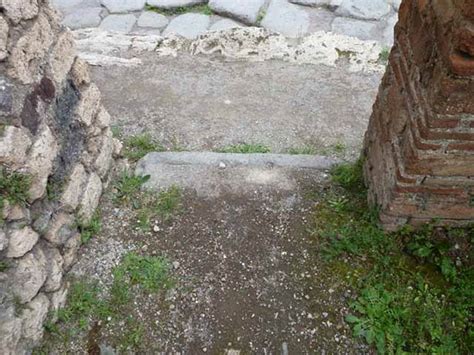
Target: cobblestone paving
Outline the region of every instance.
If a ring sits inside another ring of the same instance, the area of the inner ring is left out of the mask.
[[[362,40],[375,40],[386,46],[391,46],[393,42],[393,28],[397,20],[399,0],[239,0],[151,0],[52,0],[54,5],[64,16],[63,23],[72,29],[96,27],[109,31],[134,34],[170,35],[175,34],[192,39],[207,31],[220,30],[234,27],[259,26],[280,33],[285,36],[299,38],[318,31],[324,31],[356,37]]]

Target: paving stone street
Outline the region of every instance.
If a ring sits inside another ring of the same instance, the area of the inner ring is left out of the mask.
[[[362,40],[375,40],[385,46],[391,46],[393,42],[393,28],[397,20],[397,11],[401,0],[209,0],[53,0],[53,4],[64,16],[63,23],[71,29],[98,27],[103,30],[131,34],[149,34],[166,36],[172,34],[180,35],[191,40],[208,31],[222,30],[235,27],[260,26],[288,37],[299,38],[320,31],[331,32],[355,37]]]

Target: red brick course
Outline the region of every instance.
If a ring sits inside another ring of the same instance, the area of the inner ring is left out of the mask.
[[[388,229],[393,229],[405,223],[418,224],[435,219],[443,224],[460,225],[474,222],[474,0],[446,0],[440,1],[404,0],[399,11],[399,21],[395,29],[395,45],[391,52],[388,65],[370,121],[365,140],[364,155],[365,159],[364,172],[369,188],[369,201],[379,207],[381,223]]]

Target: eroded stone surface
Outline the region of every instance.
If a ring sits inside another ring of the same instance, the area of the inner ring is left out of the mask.
[[[47,272],[46,265],[48,261],[39,245],[37,245],[32,251],[20,259],[18,261],[11,277],[12,284],[11,285],[11,290],[21,303],[27,303],[35,297],[47,278]]]
[[[31,148],[28,157],[28,169],[32,176],[32,180],[31,187],[29,191],[29,201],[33,201],[43,196],[46,190],[47,180],[52,168],[53,162],[57,155],[59,148],[55,138],[53,134],[48,126],[44,126],[41,132]]]
[[[354,37],[359,38],[363,40],[374,40],[378,36],[377,27],[376,23],[369,22],[350,18],[338,17],[332,23],[331,29],[335,33]]]
[[[8,24],[3,17],[0,16],[0,61],[6,58],[7,56],[7,50],[6,52],[8,38],[9,28]]]
[[[188,39],[193,39],[205,32],[208,28],[210,24],[210,19],[207,15],[191,13],[187,13],[179,16],[172,20],[168,26],[163,33],[165,36],[173,34],[181,36]]]
[[[14,23],[18,23],[21,20],[26,20],[34,18],[38,13],[38,4],[37,0],[4,0],[0,3],[4,9],[6,16],[11,19]]]
[[[100,25],[101,19],[100,13],[104,10],[100,7],[92,7],[90,8],[78,9],[64,17],[63,24],[68,27],[72,29],[86,28],[91,27],[96,27]]]
[[[47,317],[50,303],[48,297],[43,294],[40,294],[31,301],[25,305],[25,308],[21,315],[22,326],[23,340],[21,341],[27,342],[31,346],[37,345],[40,340],[41,340],[44,330],[43,324]]]
[[[16,317],[15,312],[14,305],[7,308],[3,307],[5,306],[0,307],[0,334],[2,335],[0,338],[0,349],[4,349],[6,351],[11,351],[10,354],[14,355],[12,350],[16,349],[21,336],[21,332],[22,322],[20,318]]]
[[[0,137],[0,163],[8,165],[15,169],[21,166],[25,162],[28,150],[32,143],[26,129],[20,128],[13,126],[8,126],[4,128],[3,136]]]
[[[9,241],[7,253],[7,257],[16,258],[21,257],[31,250],[37,242],[40,236],[29,226],[25,226],[24,228],[11,230],[9,233]]]
[[[231,29],[232,28],[242,27],[242,25],[235,21],[228,19],[223,19],[216,22],[211,26],[209,30],[214,31]]]
[[[123,13],[135,11],[138,11],[144,8],[145,4],[145,0],[101,0],[102,5],[104,5],[110,13]]]
[[[343,0],[339,6],[336,11],[337,14],[343,16],[347,16],[361,19],[372,20],[378,19],[390,13],[391,7],[387,2],[387,0]]]
[[[140,27],[146,27],[153,28],[162,29],[167,26],[169,22],[167,18],[163,15],[155,12],[150,11],[146,11],[142,13],[138,19],[137,24]]]
[[[265,0],[242,0],[238,1],[230,0],[209,0],[209,6],[217,13],[234,18],[242,22],[247,24],[252,25],[256,23],[261,9],[265,2]]]
[[[40,14],[33,25],[17,42],[13,48],[9,60],[11,67],[9,71],[10,75],[26,84],[34,82],[38,79],[40,61],[48,50],[52,43],[53,39],[51,27],[46,16],[42,14]],[[14,0],[13,2],[17,1],[22,2],[21,0]]]
[[[57,42],[52,51],[50,56],[50,60],[51,70],[53,74],[55,80],[60,84],[69,71],[73,63],[75,56],[75,52],[74,43],[72,35],[69,31],[65,31],[59,35]]]
[[[310,23],[309,20],[309,14],[303,9],[293,4],[287,2],[287,0],[272,0],[272,1],[261,23],[263,27],[282,34],[289,37],[303,37],[308,31]]]
[[[95,173],[90,174],[90,175],[85,188],[84,193],[80,202],[78,215],[82,218],[82,220],[86,223],[91,219],[99,202],[100,197],[102,193],[102,183],[100,177]]]
[[[64,208],[69,211],[74,211],[78,205],[80,197],[82,194],[85,183],[87,179],[87,174],[84,167],[81,163],[77,163],[73,168],[68,182],[60,199],[60,201],[63,207]]]
[[[118,14],[120,15],[110,15],[105,18],[101,23],[99,27],[102,29],[107,31],[127,33],[131,31],[136,22],[136,17],[131,14],[122,14],[124,15]]]

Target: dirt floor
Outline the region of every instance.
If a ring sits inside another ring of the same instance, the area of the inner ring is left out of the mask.
[[[299,170],[293,174],[298,183],[297,191],[278,192],[263,188],[237,195],[230,194],[217,198],[198,198],[194,192],[184,191],[181,208],[168,222],[154,220],[147,233],[139,229],[131,207],[114,204],[113,187],[104,197],[102,203],[102,232],[91,240],[81,251],[81,257],[71,273],[77,277],[97,280],[106,294],[112,282],[112,268],[119,264],[125,252],[133,250],[142,255],[158,255],[167,257],[173,267],[172,276],[175,281],[171,289],[156,294],[134,293],[133,302],[125,308],[127,316],[131,316],[142,331],[138,344],[124,348],[124,339],[130,331],[125,319],[102,322],[66,340],[50,337],[47,346],[51,353],[98,353],[100,347],[142,354],[169,353],[198,354],[204,353],[221,354],[234,350],[244,354],[319,354],[368,353],[367,347],[351,338],[351,331],[344,322],[347,300],[352,297],[351,289],[332,272],[315,251],[309,232],[312,208],[329,185],[327,174],[311,170]]]

